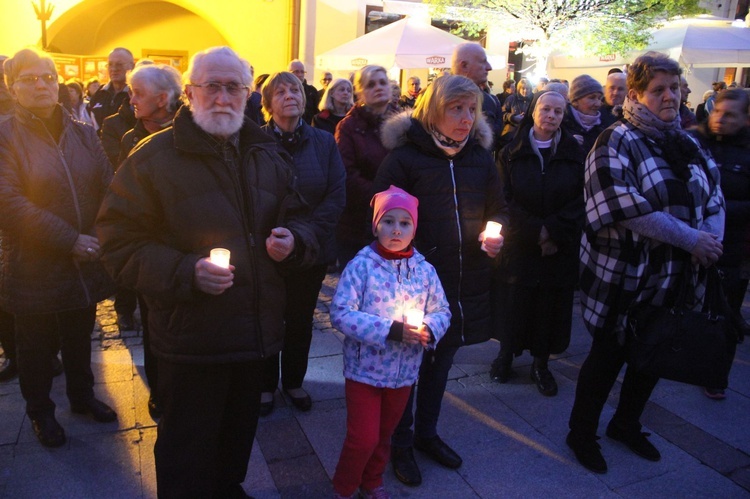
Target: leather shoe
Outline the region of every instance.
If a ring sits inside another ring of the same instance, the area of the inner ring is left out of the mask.
[[[602,455],[600,450],[600,446],[596,441],[600,437],[582,438],[576,437],[571,431],[566,438],[566,443],[573,451],[578,462],[587,469],[596,473],[603,474],[607,472],[607,464]]]
[[[301,411],[306,412],[310,410],[312,406],[312,401],[309,395],[301,388],[297,388],[295,389],[284,389],[284,393],[290,398],[292,403],[297,409]]]
[[[532,367],[530,374],[531,378],[535,383],[539,392],[543,395],[548,396],[555,396],[558,392],[558,386],[550,370],[548,369],[538,368]]]
[[[9,381],[13,379],[18,376],[18,369],[17,362],[11,359],[7,359],[5,367],[0,373],[0,382],[4,382]]]
[[[54,414],[48,414],[34,418],[31,418],[32,426],[34,432],[42,445],[46,447],[60,447],[66,443],[66,438],[64,430],[55,419]]]
[[[422,478],[421,473],[414,457],[412,447],[399,447],[391,446],[391,464],[395,475],[399,481],[409,486],[419,486],[422,482]]]
[[[610,422],[606,431],[607,436],[612,439],[623,443],[633,452],[641,457],[654,462],[660,461],[661,457],[660,452],[649,442],[647,438],[651,434],[646,432],[636,431],[627,431]]]
[[[502,384],[506,383],[517,376],[516,372],[512,368],[512,363],[505,362],[498,356],[492,363],[490,371],[490,378],[495,381]]]
[[[274,396],[273,392],[262,392],[261,395],[260,412],[260,416],[265,416],[270,415],[274,408]]]
[[[454,469],[459,468],[462,464],[462,460],[460,456],[444,442],[441,439],[437,434],[431,438],[414,437],[414,447],[418,450],[426,454],[433,460],[446,467]]]
[[[71,402],[71,412],[90,415],[96,422],[112,422],[117,420],[117,414],[105,403],[93,397],[85,402]]]
[[[130,330],[135,330],[135,323],[134,319],[133,314],[117,314],[117,320],[118,326],[121,331]]]

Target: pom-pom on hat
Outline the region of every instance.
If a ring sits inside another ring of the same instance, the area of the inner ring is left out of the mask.
[[[601,84],[591,76],[585,74],[577,77],[572,81],[569,92],[569,99],[571,103],[589,94],[598,92],[603,94],[603,88]]]
[[[417,226],[418,204],[418,199],[405,191],[393,185],[386,190],[375,194],[371,200],[370,205],[373,209],[372,229],[374,234],[378,223],[385,213],[390,210],[399,208],[408,212],[412,219],[415,232]]]

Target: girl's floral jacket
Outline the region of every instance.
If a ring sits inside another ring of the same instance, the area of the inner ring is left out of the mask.
[[[361,249],[343,271],[333,298],[330,312],[333,326],[344,334],[344,376],[349,379],[376,387],[397,388],[411,385],[416,381],[422,358],[423,348],[420,344],[412,345],[387,339],[393,320],[404,321],[406,311],[415,308],[423,310],[425,314],[423,321],[431,330],[436,341],[427,346],[432,349],[448,329],[451,315],[448,302],[434,267],[415,249],[412,258],[388,261],[370,247]]]

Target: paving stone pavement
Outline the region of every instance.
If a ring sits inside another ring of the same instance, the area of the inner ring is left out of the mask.
[[[459,470],[447,470],[416,453],[425,483],[413,489],[399,483],[388,468],[384,484],[395,498],[625,497],[630,498],[698,497],[735,498],[750,496],[750,341],[739,346],[725,401],[708,400],[699,388],[667,381],[659,382],[642,420],[664,458],[656,464],[633,455],[623,445],[604,437],[599,441],[610,469],[606,475],[594,475],[578,465],[564,441],[579,368],[591,345],[576,305],[570,348],[549,363],[561,389],[555,398],[541,397],[528,377],[531,359],[527,354],[514,361],[519,378],[501,386],[488,378],[489,365],[499,349],[495,341],[460,349],[452,369],[439,424],[440,435],[465,459]],[[96,394],[117,409],[119,422],[100,424],[70,412],[64,389],[64,375],[54,380],[53,398],[58,405],[57,416],[69,436],[68,443],[60,449],[45,449],[37,442],[26,416],[17,380],[0,384],[0,498],[155,498],[155,481],[153,449],[157,429],[146,408],[148,392],[144,382],[142,337],[138,331],[119,331],[111,300],[99,304],[97,327],[92,335],[92,363],[97,381]],[[329,274],[324,283],[315,317],[315,327],[306,386],[315,404],[307,414],[295,410],[279,391],[275,395],[276,411],[261,419],[244,489],[256,498],[330,498],[332,477],[344,437],[346,416],[342,374],[341,335],[330,326],[327,310],[337,277]],[[600,435],[613,414],[618,395],[618,383],[603,411]],[[750,318],[750,301],[746,300],[745,313]]]

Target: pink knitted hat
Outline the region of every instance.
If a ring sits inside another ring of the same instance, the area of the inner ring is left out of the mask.
[[[373,214],[372,229],[374,234],[378,223],[384,214],[390,210],[398,208],[403,209],[409,213],[412,219],[415,232],[417,227],[418,199],[405,191],[393,185],[386,190],[375,194],[371,200],[370,205],[373,209]]]

